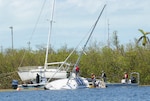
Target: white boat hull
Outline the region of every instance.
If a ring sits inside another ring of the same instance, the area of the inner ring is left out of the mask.
[[[59,77],[59,79],[62,78],[66,78],[67,76],[67,72],[65,71],[59,71],[56,69],[48,69],[45,71],[44,69],[38,70],[40,69],[33,69],[35,70],[25,71],[18,71],[18,74],[22,81],[31,80],[36,78],[37,73],[41,75],[43,77],[48,78],[52,78],[50,77],[58,79]]]
[[[37,74],[38,74],[42,77],[44,77],[48,79],[49,78],[59,79],[63,78],[67,78],[67,72],[70,67],[70,64],[65,62],[51,62],[53,63],[49,63],[45,64],[47,65],[45,69],[43,66],[29,66],[19,67],[18,70],[18,74],[22,81],[31,80],[36,79]]]
[[[65,79],[61,79],[53,81],[45,85],[45,89],[52,90],[69,90],[78,89],[89,88],[89,84],[86,78],[80,77],[76,77],[78,78],[72,78],[68,79],[70,78]]]

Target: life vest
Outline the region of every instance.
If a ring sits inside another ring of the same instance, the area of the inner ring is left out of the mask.
[[[80,67],[76,66],[76,72],[79,72],[79,68]]]

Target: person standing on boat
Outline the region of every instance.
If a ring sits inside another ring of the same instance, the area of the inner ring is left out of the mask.
[[[79,76],[79,66],[76,66],[75,70],[76,74],[76,77]]]
[[[37,72],[36,81],[36,83],[40,83],[40,76]]]
[[[91,77],[93,84],[94,87],[96,87],[96,77],[94,73],[91,73]]]
[[[102,72],[102,75],[101,76],[104,81],[105,83],[106,81],[106,74],[103,70]]]
[[[69,78],[70,76],[70,71],[67,71],[66,77]]]
[[[125,72],[124,77],[126,84],[128,80],[128,76],[127,72]]]
[[[92,80],[95,79],[95,74],[93,73],[91,73],[91,78]]]

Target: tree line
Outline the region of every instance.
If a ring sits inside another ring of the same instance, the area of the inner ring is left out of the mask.
[[[109,46],[101,45],[101,43],[96,41],[91,42],[87,47],[85,51],[86,55],[83,55],[79,63],[80,71],[80,75],[84,77],[90,77],[92,72],[93,73],[98,77],[100,76],[102,71],[106,71],[105,72],[107,76],[107,81],[110,82],[120,82],[123,76],[124,72],[126,72],[129,74],[132,72],[138,72],[140,75],[140,85],[149,85],[150,77],[149,72],[150,74],[150,47],[148,43],[149,43],[148,38],[146,35],[145,37],[141,36],[137,41],[135,38],[135,42],[126,44],[127,45],[122,45],[119,43],[119,39],[117,35],[117,31],[114,31],[112,41],[110,45]],[[18,67],[23,66],[36,66],[40,65],[42,66],[44,65],[45,57],[45,53],[46,49],[44,48],[39,48],[38,50],[22,49],[7,49],[2,53],[0,53],[0,89],[5,88],[11,88],[11,83],[13,79],[19,80],[20,83],[21,81],[17,73],[18,69]],[[60,49],[56,50],[50,48],[48,56],[48,62],[64,61],[66,57],[70,54],[73,49],[74,48],[67,48],[67,45],[63,45]],[[72,55],[67,62],[74,64],[79,56],[80,52],[76,50]],[[139,41],[146,37],[146,40],[144,39],[146,43],[141,45]],[[145,35],[147,34],[142,34]]]

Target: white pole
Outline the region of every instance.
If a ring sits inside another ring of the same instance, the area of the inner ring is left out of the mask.
[[[11,29],[11,33],[12,45],[12,51],[13,49],[13,26],[8,27]]]
[[[46,71],[48,57],[49,46],[50,44],[50,39],[52,31],[52,27],[53,19],[54,12],[55,0],[53,2],[52,12],[51,17],[51,18],[50,22],[49,27],[48,39],[47,44],[46,54],[45,61],[44,68]]]

